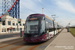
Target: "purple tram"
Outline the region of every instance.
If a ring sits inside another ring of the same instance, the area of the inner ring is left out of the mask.
[[[30,43],[38,42],[45,41],[49,39],[54,36],[54,33],[53,29],[54,31],[53,24],[53,20],[47,16],[43,14],[32,14],[28,16],[25,23],[24,30],[24,37],[23,38],[25,42]],[[59,25],[55,24],[55,28],[57,28],[57,26]],[[56,33],[57,33],[57,32],[56,31]]]

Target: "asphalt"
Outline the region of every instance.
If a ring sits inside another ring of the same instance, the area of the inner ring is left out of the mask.
[[[16,37],[20,36],[20,33],[12,33],[14,34],[11,33],[9,34],[0,34],[0,39],[11,38],[12,37]]]
[[[16,39],[23,38],[19,36],[16,37],[12,37],[8,38],[0,39],[0,43],[3,42],[4,42]]]
[[[52,42],[44,49],[47,50],[75,50],[75,38],[69,31],[68,33],[66,29],[64,29]]]

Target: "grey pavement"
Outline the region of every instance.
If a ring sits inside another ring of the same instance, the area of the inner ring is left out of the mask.
[[[69,31],[68,33],[66,29],[64,29],[52,42],[44,49],[47,50],[75,50],[75,38]]]
[[[20,33],[12,33],[8,34],[0,34],[0,39],[8,38],[15,37],[21,36],[20,35]]]
[[[17,37],[12,37],[8,38],[0,39],[0,43],[3,42],[12,40],[20,38],[23,38],[19,36]]]

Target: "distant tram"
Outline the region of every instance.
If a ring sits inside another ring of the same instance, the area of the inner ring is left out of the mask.
[[[60,27],[61,29],[60,25],[58,25],[55,21],[54,23],[55,29],[53,26],[53,20],[47,16],[43,14],[32,14],[28,16],[25,23],[24,30],[24,38],[23,36],[24,41],[28,43],[32,43],[37,42],[46,41],[55,35],[60,31],[61,31]]]

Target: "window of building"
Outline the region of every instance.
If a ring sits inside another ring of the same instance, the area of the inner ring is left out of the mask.
[[[9,30],[10,29],[7,29],[7,33]]]
[[[8,25],[11,25],[11,21],[8,21]]]
[[[17,28],[17,31],[19,31],[19,28]]]
[[[13,28],[13,31],[15,31],[15,28]]]
[[[22,31],[22,28],[20,28],[20,31]]]
[[[2,29],[2,32],[6,32],[6,29]]]
[[[21,27],[21,24],[20,25]]]
[[[23,26],[25,25],[24,23]]]
[[[15,26],[15,23],[13,23],[13,26]]]
[[[6,20],[2,21],[2,25],[5,25],[5,21]]]
[[[18,23],[15,24],[18,26]]]

